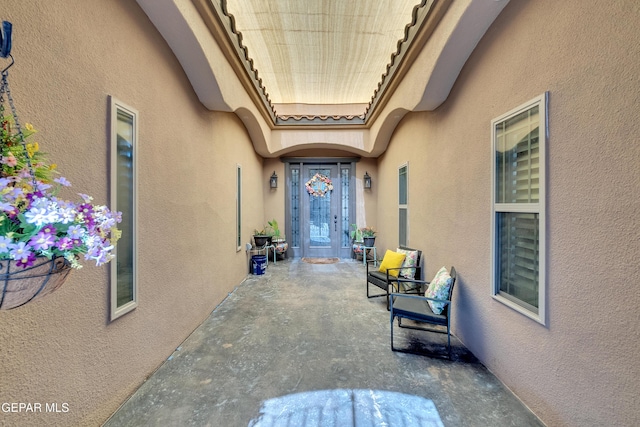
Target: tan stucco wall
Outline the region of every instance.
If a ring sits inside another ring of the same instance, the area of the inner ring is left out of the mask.
[[[88,266],[74,273],[61,289],[40,301],[15,310],[0,312],[0,402],[49,403],[68,403],[68,413],[0,414],[1,425],[99,425],[155,369],[247,274],[247,254],[235,248],[235,164],[243,167],[243,241],[249,241],[252,228],[263,220],[262,159],[256,155],[242,122],[232,113],[213,113],[203,109],[173,54],[135,2],[120,0],[93,2],[74,0],[44,2],[32,0],[8,0],[3,2],[1,18],[14,22],[14,65],[10,72],[11,89],[22,121],[33,123],[40,132],[37,139],[73,185],[73,190],[93,195],[97,202],[108,203],[108,95],[112,95],[139,111],[139,182],[138,257],[139,307],[111,324],[108,319],[108,266],[99,268]]]
[[[447,102],[432,113],[409,114],[397,128],[386,154],[380,158],[379,175],[386,185],[380,189],[379,200],[395,200],[398,165],[409,159],[410,223],[410,244],[425,251],[429,276],[442,266],[455,265],[460,278],[454,296],[454,331],[470,350],[549,426],[637,425],[640,421],[637,397],[640,393],[640,329],[639,254],[640,170],[640,103],[640,31],[640,6],[633,1],[599,2],[538,0],[534,2],[511,1],[469,59]],[[549,115],[547,225],[547,275],[548,323],[545,327],[492,299],[490,293],[491,247],[491,151],[490,120],[549,90],[550,96]],[[378,203],[378,222],[385,244],[396,233],[397,207]]]

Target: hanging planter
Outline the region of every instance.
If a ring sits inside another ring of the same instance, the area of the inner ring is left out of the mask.
[[[39,257],[32,266],[25,268],[18,266],[16,260],[0,260],[0,309],[13,309],[40,298],[58,289],[65,281],[71,270],[71,266],[64,258],[58,257],[50,259]]]
[[[72,185],[66,178],[57,176],[56,167],[48,163],[37,142],[26,142],[36,131],[30,124],[20,125],[8,84],[8,70],[13,64],[13,57],[4,50],[0,56],[11,58],[11,64],[1,71],[0,100],[0,309],[13,309],[50,293],[62,285],[72,268],[81,268],[80,259],[93,260],[99,266],[108,262],[114,257],[112,252],[120,235],[116,226],[121,220],[120,212],[112,212],[105,206],[91,204],[92,198],[85,194],[78,193],[81,199],[78,203],[57,197],[58,192]],[[8,101],[11,114],[5,116],[5,105]]]

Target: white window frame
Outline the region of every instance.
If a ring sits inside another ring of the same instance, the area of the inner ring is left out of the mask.
[[[123,257],[124,245],[116,245],[114,252],[115,257],[110,264],[110,317],[112,321],[133,310],[138,306],[137,253],[137,213],[138,209],[137,194],[137,169],[138,122],[139,118],[138,111],[113,97],[110,97],[110,142],[111,146],[110,159],[110,206],[113,211],[121,211],[122,207],[118,206],[118,116],[118,112],[122,112],[132,118],[132,161],[131,188],[133,203],[132,212],[123,212],[123,216],[128,215],[132,216],[132,223],[133,231],[130,237],[122,235],[121,239],[131,238],[131,249],[130,255],[133,270],[132,277],[132,299],[118,308],[118,267],[119,261],[118,250]]]
[[[546,149],[548,137],[548,92],[545,93],[492,120],[491,125],[492,181],[492,218],[491,222],[492,248],[492,294],[493,298],[520,313],[544,325],[547,323],[546,296]],[[531,109],[538,106],[539,110],[539,191],[537,203],[496,203],[496,197],[496,125],[508,119]],[[499,213],[533,213],[538,214],[539,245],[538,250],[538,306],[537,313],[528,309],[512,300],[513,296],[507,298],[501,294],[500,289],[499,276],[497,270],[499,264],[498,255],[498,232],[497,221]]]
[[[409,166],[408,161],[398,167],[398,235],[398,244],[401,246],[407,246],[409,242]],[[405,169],[406,185],[405,191],[406,193],[406,198],[405,203],[401,203],[400,196],[401,195],[400,180],[401,172],[403,168]],[[401,238],[400,231],[400,219],[402,210],[404,211],[406,216],[405,233],[405,240],[404,242],[399,239]]]
[[[236,252],[242,251],[242,241],[243,243],[242,234],[242,167],[240,164],[236,164]]]

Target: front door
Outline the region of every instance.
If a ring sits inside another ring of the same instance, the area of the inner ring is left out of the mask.
[[[342,224],[339,219],[339,202],[340,202],[338,181],[339,181],[337,165],[304,165],[302,175],[305,179],[304,198],[302,205],[302,240],[304,248],[303,253],[305,257],[334,257],[338,255],[339,251]]]
[[[353,175],[356,159],[350,158],[330,159],[316,158],[312,159],[300,158],[289,158],[284,160],[287,164],[287,181],[285,203],[285,217],[290,257],[332,257],[347,258],[351,256],[350,225],[355,222],[355,179]]]

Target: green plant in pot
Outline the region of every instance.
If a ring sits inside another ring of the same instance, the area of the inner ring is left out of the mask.
[[[271,221],[268,221],[268,227],[271,231],[272,241],[279,242],[284,241],[286,237],[282,234],[280,228],[279,230],[279,225],[276,219],[272,219]]]
[[[358,228],[356,224],[351,224],[350,228],[351,228],[349,235],[352,240],[353,243],[361,243],[363,242],[363,238],[362,231]]]
[[[377,232],[372,228],[374,227],[367,226],[360,229],[360,230],[362,234],[364,245],[368,247],[371,247],[375,245],[375,239]]]
[[[254,234],[253,236],[256,247],[262,247],[266,245],[271,245],[272,241],[273,233],[272,229],[268,226],[266,226],[260,230],[254,228]]]

